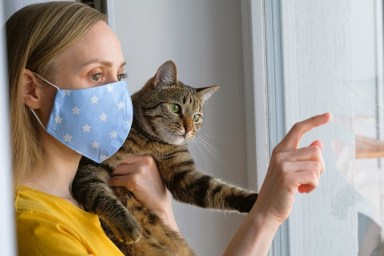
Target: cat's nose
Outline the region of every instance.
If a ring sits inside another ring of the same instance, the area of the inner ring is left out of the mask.
[[[193,122],[191,118],[185,118],[184,120],[184,124],[185,134],[187,134],[193,131]]]

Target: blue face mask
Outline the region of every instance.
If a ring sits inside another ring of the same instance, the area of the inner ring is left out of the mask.
[[[127,138],[132,123],[133,115],[133,108],[127,85],[125,81],[120,81],[100,86],[82,89],[68,90],[62,89],[36,74],[41,79],[58,90],[55,97],[51,113],[46,128],[42,123],[34,111],[31,109],[38,121],[48,133],[65,145],[77,152],[98,163],[102,162],[117,152]]]

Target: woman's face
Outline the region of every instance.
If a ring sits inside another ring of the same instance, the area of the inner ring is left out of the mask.
[[[77,41],[54,61],[54,69],[56,73],[56,81],[58,86],[65,89],[74,89],[85,88],[104,84],[118,81],[123,73],[124,75],[125,62],[119,41],[117,37],[105,22],[97,22],[84,37]]]
[[[81,39],[76,41],[60,55],[55,58],[52,63],[53,71],[53,78],[51,82],[55,84],[60,88],[65,89],[76,89],[85,88],[102,85],[107,83],[116,82],[125,76],[125,60],[122,52],[120,43],[117,37],[105,22],[100,21],[93,26]],[[57,89],[51,88],[46,90],[40,112],[43,123],[47,123],[53,103],[55,93]]]

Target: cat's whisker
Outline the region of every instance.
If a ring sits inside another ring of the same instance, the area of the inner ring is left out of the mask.
[[[206,169],[210,169],[210,162],[208,158],[204,152],[204,151],[202,147],[197,140],[193,140],[189,145],[190,146],[189,149],[193,152],[192,155],[199,156],[201,156],[203,164],[203,166],[206,166],[205,170]]]
[[[213,136],[214,135],[209,135],[205,133],[198,133],[197,137],[201,137],[211,139],[222,141],[226,140],[221,137]]]
[[[201,154],[205,160],[203,161],[205,161],[208,168],[208,169],[212,169],[212,162],[208,155],[209,154],[211,153],[208,150],[208,154],[205,153],[207,150],[205,146],[203,146],[205,145],[199,142],[201,141],[197,140],[196,141],[199,147],[201,152],[202,152]]]
[[[223,141],[223,139],[215,136],[209,135],[203,133],[199,133],[197,137],[198,140],[201,141],[205,148],[213,157],[220,165],[222,167],[223,167],[222,163],[224,162],[218,153],[215,147],[210,143],[208,142],[212,139],[219,140]]]
[[[223,162],[221,158],[214,147],[206,140],[202,137],[198,137],[199,142],[201,142],[201,146],[203,146],[206,151],[211,154],[216,161],[221,164]]]

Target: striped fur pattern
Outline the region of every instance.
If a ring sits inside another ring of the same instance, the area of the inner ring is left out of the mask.
[[[206,208],[249,212],[258,195],[243,189],[223,182],[196,170],[194,162],[186,144],[195,137],[198,130],[202,126],[203,108],[204,102],[220,87],[214,86],[198,89],[188,86],[177,80],[176,67],[172,61],[168,61],[161,66],[154,77],[150,79],[142,89],[132,96],[134,111],[134,119],[132,128],[126,141],[118,152],[99,166],[88,162],[81,164],[72,186],[73,195],[83,206],[85,210],[96,213],[100,216],[103,227],[108,235],[126,255],[194,255],[193,251],[177,232],[172,230],[164,224],[158,216],[144,207],[124,188],[109,188],[108,181],[112,170],[119,164],[121,160],[130,155],[151,155],[155,159],[164,183],[176,200]]]

